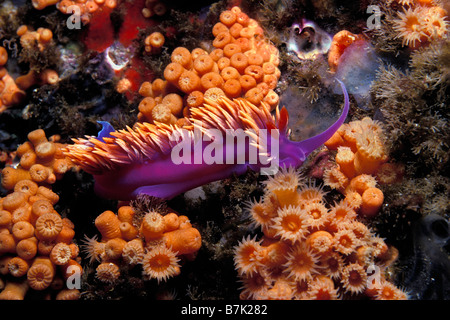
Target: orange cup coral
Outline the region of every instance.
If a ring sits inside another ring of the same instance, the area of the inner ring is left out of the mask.
[[[344,201],[330,205],[326,203],[325,191],[311,183],[308,184],[292,170],[283,169],[267,181],[265,194],[262,200],[250,203],[248,207],[255,226],[259,226],[264,234],[261,240],[245,238],[235,246],[234,257],[236,269],[243,283],[242,299],[336,299],[350,297],[379,299],[383,292],[381,288],[372,288],[367,279],[369,268],[376,266],[383,270],[396,259],[395,250],[390,250],[383,240],[371,232],[369,228],[359,221],[355,211]],[[289,192],[298,193],[289,204],[285,203],[280,186],[289,186]],[[395,295],[401,300],[408,296]]]
[[[155,279],[159,282],[164,281],[180,273],[180,266],[178,262],[185,257],[191,258],[201,247],[201,236],[198,230],[191,225],[185,216],[180,216],[173,212],[162,214],[156,211],[142,212],[138,214],[132,206],[124,205],[119,208],[117,214],[107,210],[98,216],[95,223],[102,237],[98,242],[97,237],[87,238],[82,249],[92,261],[100,262],[97,268],[96,276],[100,281],[113,284],[117,280],[122,268],[122,261],[130,267],[141,265],[145,279]]]

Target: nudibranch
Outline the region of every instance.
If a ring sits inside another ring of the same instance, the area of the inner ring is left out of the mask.
[[[97,137],[89,136],[73,140],[74,144],[66,146],[65,154],[83,170],[93,175],[95,180],[95,190],[98,195],[109,199],[128,200],[133,199],[140,194],[169,199],[193,188],[215,181],[227,178],[234,174],[241,175],[249,169],[266,174],[273,174],[281,167],[299,167],[310,153],[327,141],[345,121],[349,108],[349,99],[344,84],[340,81],[345,101],[342,113],[336,121],[322,133],[302,141],[289,141],[288,113],[284,106],[280,111],[277,107],[275,117],[270,113],[269,106],[263,103],[259,108],[242,98],[235,99],[221,98],[216,101],[208,100],[203,106],[191,109],[190,126],[182,128],[161,123],[136,123],[134,127],[116,131],[109,123],[101,121],[102,128]],[[244,139],[238,139],[243,133]]]

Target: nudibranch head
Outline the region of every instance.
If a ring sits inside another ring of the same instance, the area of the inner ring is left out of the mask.
[[[66,147],[65,154],[85,171],[94,175],[96,191],[100,196],[124,200],[131,199],[142,193],[161,198],[169,199],[181,193],[210,182],[245,173],[249,169],[266,174],[275,174],[279,167],[299,167],[310,153],[327,141],[343,123],[348,113],[349,101],[345,86],[341,83],[345,99],[344,109],[338,120],[324,132],[306,140],[298,142],[289,140],[287,127],[288,121],[288,113],[286,109],[277,110],[274,117],[270,112],[270,107],[263,102],[259,108],[242,98],[235,99],[221,98],[216,101],[207,100],[201,107],[190,109],[191,115],[188,121],[193,125],[182,128],[161,123],[137,123],[134,127],[116,131],[106,122],[100,122],[103,127],[98,137],[89,136],[85,138],[73,139],[75,143]]]

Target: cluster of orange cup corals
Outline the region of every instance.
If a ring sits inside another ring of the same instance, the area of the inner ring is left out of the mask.
[[[336,72],[339,62],[339,60],[343,54],[346,48],[348,47],[356,41],[365,39],[362,35],[358,34],[354,34],[346,30],[342,30],[337,33],[333,36],[332,41],[328,55],[328,61],[331,72]]]
[[[101,241],[97,241],[97,237],[87,238],[83,249],[91,260],[100,262],[96,269],[96,276],[100,281],[112,284],[119,279],[121,265],[125,264],[129,267],[141,265],[145,279],[155,279],[159,282],[180,274],[180,257],[188,259],[194,258],[201,245],[201,236],[198,230],[192,226],[187,217],[171,212],[163,215],[155,211],[149,211],[143,215],[137,214],[133,207],[126,205],[119,208],[117,215],[111,211],[105,211],[96,218],[95,225],[101,235]]]
[[[335,158],[336,166],[325,170],[323,178],[325,184],[334,189],[341,191],[346,197],[346,201],[359,213],[366,216],[374,216],[379,212],[384,200],[383,192],[377,186],[377,184],[390,184],[398,182],[402,178],[404,171],[403,166],[387,162],[388,158],[384,144],[384,140],[383,131],[380,123],[367,117],[361,120],[353,121],[343,125],[324,145],[330,150],[336,151]]]
[[[449,28],[449,21],[448,12],[440,6],[433,4],[433,1],[409,1],[398,1],[404,6],[402,12],[398,12],[398,17],[392,21],[394,30],[399,33],[397,37],[402,39],[402,44],[411,48],[414,49],[424,45],[435,39],[442,39],[448,34]]]
[[[161,51],[161,47],[163,46],[165,42],[165,38],[163,34],[159,32],[154,32],[152,33],[144,39],[145,47],[145,52],[153,54],[158,53]]]
[[[142,10],[142,15],[146,18],[150,18],[156,15],[157,16],[163,16],[167,11],[166,5],[161,1],[155,0],[146,0],[144,8]]]
[[[79,13],[82,24],[88,24],[90,21],[93,14],[98,11],[104,8],[113,9],[117,6],[117,0],[32,0],[33,7],[36,9],[41,10],[47,7],[55,4],[58,10],[65,14],[72,14]]]
[[[59,136],[52,136],[48,140],[43,129],[37,129],[28,134],[28,141],[24,143],[17,148],[16,154],[19,159],[19,166],[3,168],[1,172],[2,178],[1,185],[7,190],[13,190],[18,181],[25,180],[30,180],[41,186],[48,187],[63,176],[67,171],[75,167],[73,163],[63,153],[64,144],[58,142]]]
[[[266,182],[266,192],[261,200],[250,204],[249,208],[253,222],[264,234],[260,240],[245,238],[235,248],[235,265],[243,284],[240,299],[277,299],[284,300],[293,299],[324,300],[352,297],[357,298],[386,299],[406,299],[407,295],[388,280],[385,275],[387,267],[398,257],[398,251],[392,247],[388,247],[384,241],[373,233],[363,223],[358,220],[357,213],[344,201],[330,205],[324,199],[325,191],[311,183],[305,183],[293,169],[280,171]]]
[[[9,107],[13,105],[21,102],[25,96],[25,92],[19,88],[16,84],[14,80],[9,74],[5,66],[7,62],[8,58],[8,54],[5,48],[0,46],[0,112],[4,111]]]
[[[258,105],[263,101],[267,103],[274,109],[278,104],[279,98],[274,90],[280,75],[278,51],[263,35],[263,30],[255,20],[250,18],[237,7],[221,12],[220,21],[214,25],[212,32],[215,38],[212,44],[215,49],[210,52],[200,48],[196,48],[190,51],[183,47],[178,47],[171,53],[171,63],[167,65],[164,71],[165,80],[157,79],[151,83],[146,81],[142,84],[139,92],[144,97],[139,106],[138,121],[156,121],[168,124],[175,124],[180,118],[189,116],[189,108],[201,106],[206,98],[213,101],[224,96],[231,98],[244,97],[253,104]],[[176,100],[176,103],[169,103],[164,99],[170,94],[170,100]],[[182,118],[178,124],[184,123]]]
[[[59,200],[59,196],[48,187],[49,181],[48,176],[62,174],[66,169],[50,172],[58,161],[55,150],[58,148],[56,143],[48,141],[40,129],[29,134],[30,140],[19,147],[17,153],[21,157],[20,168],[23,162],[25,167],[16,169],[9,167],[2,170],[2,185],[11,192],[0,200],[0,279],[6,284],[0,294],[0,300],[23,300],[30,288],[34,290],[44,292],[50,296],[55,293],[55,299],[78,299],[80,293],[78,289],[67,289],[64,282],[76,272],[81,273],[82,269],[79,263],[79,248],[73,241],[75,233],[73,224],[69,219],[61,217],[53,207]],[[70,165],[64,164],[65,169]]]
[[[25,25],[21,25],[17,30],[17,35],[20,36],[20,43],[23,49],[34,49],[36,45],[40,51],[43,51],[49,44],[53,38],[53,34],[51,30],[46,28],[38,28],[36,32]]]

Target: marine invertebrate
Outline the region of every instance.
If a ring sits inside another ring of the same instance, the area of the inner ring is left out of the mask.
[[[347,30],[342,30],[335,34],[332,39],[330,48],[328,54],[328,61],[331,71],[334,72],[336,71],[339,63],[339,59],[340,59],[344,52],[350,45],[356,41],[363,39],[362,35],[353,34]]]
[[[248,166],[255,171],[265,166],[260,162],[255,164],[238,162],[237,154],[229,155],[230,151],[224,150],[219,163],[230,163],[230,159],[225,161],[226,157],[235,157],[234,165],[211,165],[201,166],[188,164],[193,162],[190,155],[183,165],[174,164],[171,150],[176,146],[181,147],[184,143],[193,151],[194,132],[209,128],[218,130],[223,134],[228,130],[248,130],[245,132],[277,129],[281,131],[278,141],[279,151],[279,163],[281,167],[298,166],[304,161],[307,155],[329,138],[343,122],[348,112],[348,97],[343,86],[345,102],[342,114],[336,122],[321,134],[301,142],[290,142],[286,135],[288,116],[285,110],[280,110],[276,120],[271,116],[265,103],[260,110],[245,100],[239,99],[232,101],[226,98],[221,98],[215,103],[207,104],[199,108],[191,108],[191,121],[194,125],[192,129],[182,129],[158,123],[153,125],[140,122],[135,129],[130,128],[115,132],[109,124],[102,122],[104,127],[98,137],[89,137],[85,139],[74,139],[75,144],[67,146],[64,154],[86,171],[94,175],[97,192],[103,196],[129,199],[141,193],[163,198],[169,198],[199,185],[226,177],[233,173],[239,174],[245,172]],[[159,174],[155,176],[153,166],[160,166],[173,169],[158,170]],[[259,144],[259,151],[270,152],[269,148]],[[249,146],[236,146],[239,152],[248,150]],[[204,173],[206,169],[209,174],[197,175],[197,169]],[[208,146],[209,142],[202,142],[202,150]],[[179,144],[172,142],[175,133]],[[180,177],[179,181],[172,180],[176,176]],[[149,177],[146,173],[149,169],[152,173]],[[215,172],[214,168],[221,169]]]
[[[403,12],[398,12],[398,16],[392,21],[394,30],[398,33],[397,37],[402,39],[402,46],[408,46],[413,49],[416,49],[422,45],[427,45],[430,41],[443,38],[448,32],[448,21],[446,21],[447,12],[441,6],[423,6],[419,4],[416,4],[403,9]]]
[[[53,175],[53,183],[57,174],[60,179],[66,170],[52,170],[57,160],[64,160],[60,152],[60,144],[46,137],[43,130],[34,130],[28,134],[29,140],[18,147],[16,153],[20,160],[16,168],[9,167],[2,170],[2,185],[10,191],[5,197],[0,199],[0,223],[2,230],[0,234],[0,259],[4,260],[7,267],[4,274],[9,274],[20,281],[24,280],[25,285],[20,287],[26,292],[29,288],[40,291],[47,289],[57,291],[65,288],[65,286],[50,286],[55,280],[66,277],[66,270],[69,265],[76,266],[78,271],[82,272],[82,268],[76,261],[78,257],[78,247],[73,241],[75,233],[73,223],[67,218],[63,218],[53,207],[59,202],[59,196],[49,188],[48,179],[49,174]],[[9,297],[9,292],[2,293],[5,299]],[[25,297],[17,294],[16,299],[22,299]],[[36,178],[43,174],[45,178]]]
[[[12,190],[17,183],[22,180],[30,180],[40,186],[44,187],[44,185],[53,184],[57,179],[61,179],[65,172],[74,168],[74,164],[66,157],[62,153],[63,144],[48,139],[43,129],[36,129],[28,134],[28,140],[17,148],[17,155],[21,164],[15,168],[9,167],[2,170],[2,186],[8,190]],[[40,191],[45,193],[44,196],[50,197],[57,201],[56,195],[41,188]],[[41,192],[35,192],[38,194]]]
[[[384,184],[388,181],[395,183],[399,177],[403,175],[400,165],[395,165],[388,162],[388,156],[387,149],[384,142],[384,135],[382,125],[377,121],[366,117],[361,120],[353,121],[342,126],[324,145],[333,152],[335,161],[337,165],[325,170],[323,175],[324,183],[334,189],[341,191],[346,197],[346,202],[354,209],[359,212],[366,211],[368,216],[372,216],[378,213],[384,199],[382,190],[377,188],[378,180],[377,181],[378,172]],[[377,199],[377,203],[373,202],[373,209],[369,209],[371,206],[369,199],[369,194],[372,194],[372,200]],[[372,189],[366,193],[363,201],[362,196],[367,189]],[[361,210],[361,206],[364,201],[364,210]],[[398,172],[391,172],[397,167]],[[393,175],[389,178],[389,172]]]
[[[175,252],[165,246],[158,246],[150,250],[144,255],[142,263],[143,267],[143,274],[148,277],[157,279],[158,282],[165,280],[180,273],[180,267],[178,263],[178,259]]]
[[[198,107],[205,101],[199,92],[208,97],[212,89],[229,98],[245,97],[258,106],[262,100],[268,103],[272,111],[277,106],[279,99],[275,89],[280,76],[278,50],[264,38],[262,30],[257,22],[251,19],[236,6],[231,9],[221,12],[230,18],[226,24],[222,22],[224,15],[214,26],[212,32],[214,39],[212,43],[213,49],[209,52],[201,48],[190,49],[183,47],[176,47],[171,54],[171,62],[164,68],[164,78],[168,83],[168,92],[141,90],[143,97],[162,98],[169,93],[176,93],[183,97],[183,108],[187,108],[185,113],[189,114],[189,109],[194,103],[188,103],[190,95],[195,92],[196,101],[193,106]],[[164,118],[157,120],[140,110],[138,121],[158,121],[173,125],[178,119],[182,119],[181,114],[175,115],[175,120],[169,114]],[[234,23],[230,25],[229,21],[234,19]],[[144,82],[141,87],[149,86]],[[235,19],[238,15],[242,19]],[[159,78],[155,80],[164,81]]]
[[[367,291],[369,271],[379,267],[381,275],[396,258],[395,249],[389,246],[379,237],[374,234],[368,227],[358,220],[358,216],[351,206],[344,200],[330,206],[320,187],[312,188],[306,184],[306,179],[290,170],[283,169],[267,181],[265,193],[262,199],[248,204],[248,210],[253,212],[249,217],[256,219],[261,216],[275,216],[266,224],[254,223],[264,234],[260,240],[248,236],[235,246],[235,267],[243,283],[241,299],[266,299],[270,298],[289,299],[340,299],[350,297],[368,297],[375,300],[378,291]],[[278,222],[282,220],[286,212],[300,212],[310,224],[303,230],[303,236],[291,240],[276,232]],[[283,200],[283,194],[276,193],[278,185],[287,185],[302,197],[293,197],[293,204],[286,206],[270,206],[266,203],[279,203],[278,199]]]
[[[100,281],[112,284],[117,280],[125,263],[127,268],[142,268],[144,279],[156,279],[159,283],[179,274],[181,265],[177,262],[186,257],[193,258],[201,246],[201,236],[198,230],[185,220],[186,216],[180,216],[174,212],[162,213],[156,211],[158,207],[146,208],[144,212],[129,205],[122,205],[116,214],[108,209],[98,216],[95,221],[96,226],[101,235],[100,242],[96,236],[91,238],[87,237],[82,246],[82,250],[92,262],[96,261],[100,263],[96,269],[96,276]]]
[[[8,107],[12,105],[20,103],[24,99],[25,93],[23,90],[19,89],[14,80],[7,71],[4,66],[8,60],[8,53],[5,48],[0,46],[0,112],[3,112]]]
[[[154,54],[159,52],[161,47],[164,45],[165,39],[163,34],[159,32],[154,32],[150,34],[150,35],[146,37],[144,41],[145,45],[145,52],[150,53]]]

